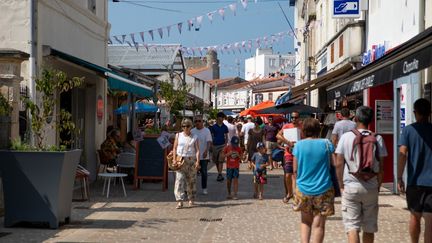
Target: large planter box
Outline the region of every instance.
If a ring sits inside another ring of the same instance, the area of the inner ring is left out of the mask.
[[[10,144],[11,130],[11,120],[9,116],[0,116],[0,149],[6,149],[8,148]]]
[[[5,213],[4,218],[4,226],[10,227],[19,222],[45,222],[49,223],[50,228],[58,228],[60,222],[68,223],[70,220],[73,189],[76,170],[82,150],[74,150],[65,152],[29,152],[7,151],[0,151],[0,175],[2,178],[3,185]]]

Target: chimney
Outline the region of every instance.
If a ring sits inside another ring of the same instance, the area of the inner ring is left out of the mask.
[[[219,79],[220,77],[220,72],[219,61],[217,57],[217,53],[215,50],[211,50],[209,51],[208,51],[206,59],[207,59],[207,67],[210,67],[212,70],[212,79]]]

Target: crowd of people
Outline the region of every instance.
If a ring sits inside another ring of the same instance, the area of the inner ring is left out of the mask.
[[[378,230],[378,198],[384,171],[384,159],[388,154],[383,137],[368,129],[373,120],[374,112],[370,107],[362,106],[356,109],[353,118],[348,108],[341,109],[342,119],[335,124],[331,139],[321,138],[322,124],[316,119],[308,117],[301,120],[299,112],[292,112],[290,116],[291,122],[284,124],[275,123],[273,117],[268,117],[266,123],[259,117],[234,118],[225,116],[222,112],[218,113],[216,121],[206,126],[202,116],[195,116],[193,120],[187,118],[182,120],[181,125],[182,130],[172,137],[174,161],[178,155],[184,159],[184,165],[176,173],[174,193],[178,209],[183,208],[186,200],[190,206],[195,205],[197,190],[197,172],[201,175],[201,193],[207,196],[208,164],[214,162],[218,171],[217,182],[223,182],[226,177],[227,199],[238,200],[238,188],[241,163],[246,163],[253,174],[253,197],[260,200],[264,199],[264,186],[267,182],[267,170],[283,168],[285,193],[282,200],[284,204],[292,200],[293,210],[301,213],[300,229],[302,242],[323,242],[327,217],[335,214],[334,201],[336,196],[341,196],[343,225],[347,234],[348,242],[374,242],[374,235]],[[398,172],[398,187],[401,193],[406,193],[408,207],[410,211],[409,230],[412,242],[419,242],[421,219],[425,220],[424,242],[432,242],[432,125],[430,121],[431,103],[423,98],[414,102],[414,111],[416,122],[404,128],[401,136]],[[113,146],[119,136],[118,131],[113,130],[103,146],[103,150],[108,155],[117,153],[119,149]],[[297,128],[301,138],[297,141],[290,141],[285,137],[284,130]],[[402,175],[407,166],[407,176],[406,185]],[[224,165],[226,170],[225,178],[223,174]]]

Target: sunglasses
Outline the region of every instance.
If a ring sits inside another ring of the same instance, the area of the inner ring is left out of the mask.
[[[293,119],[298,119],[300,117],[294,116],[290,117]]]
[[[195,123],[202,122],[204,121],[202,120],[195,120]]]
[[[181,127],[183,128],[190,128],[192,126],[188,125],[184,125],[184,126]]]

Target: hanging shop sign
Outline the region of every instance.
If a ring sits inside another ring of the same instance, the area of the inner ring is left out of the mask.
[[[360,16],[360,0],[333,0],[332,17],[335,18],[359,18]]]

